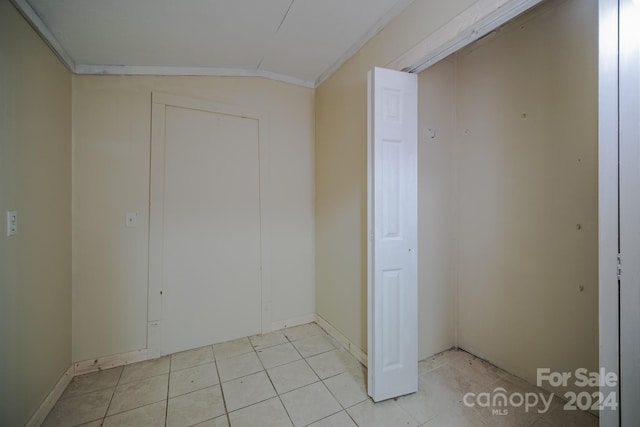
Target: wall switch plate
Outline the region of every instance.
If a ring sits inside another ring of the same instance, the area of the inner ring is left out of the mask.
[[[125,223],[126,227],[136,227],[137,225],[137,213],[135,212],[126,212],[125,219]]]
[[[18,227],[17,218],[17,211],[7,211],[7,236],[12,236],[17,234],[17,225]]]

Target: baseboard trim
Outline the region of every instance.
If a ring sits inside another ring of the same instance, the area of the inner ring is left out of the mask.
[[[142,349],[131,352],[107,356],[75,363],[73,367],[75,376],[98,371],[99,371],[132,363],[143,361],[149,359],[147,349]]]
[[[60,378],[45,399],[25,425],[25,427],[40,427],[49,413],[59,399],[74,376],[74,367],[72,364]]]
[[[366,367],[368,366],[368,360],[367,353],[362,350],[323,318],[320,315],[316,314],[315,319],[316,323],[323,329],[332,337],[337,341],[346,349],[359,361]]]
[[[316,321],[316,314],[314,313],[287,319],[278,321],[274,321],[271,325],[272,331],[275,331],[286,328],[314,322]]]

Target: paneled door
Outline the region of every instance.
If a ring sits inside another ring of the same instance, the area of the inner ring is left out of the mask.
[[[375,402],[417,391],[417,339],[417,102],[417,75],[378,68],[369,71],[368,80],[369,90],[368,197],[368,392]]]
[[[161,310],[158,316],[161,333],[160,354],[166,354],[255,334],[261,333],[261,233],[259,120],[222,106],[181,99],[174,103],[171,98],[166,103],[153,105],[163,111],[154,111],[154,119],[164,122],[153,135],[152,156],[152,233],[156,266],[149,279],[159,281]]]

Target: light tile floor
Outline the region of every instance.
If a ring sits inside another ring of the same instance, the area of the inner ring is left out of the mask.
[[[560,400],[554,400],[549,411],[543,414],[518,408],[508,408],[508,415],[492,415],[491,409],[466,407],[461,401],[466,392],[489,392],[501,386],[507,392],[542,392],[533,386],[463,351],[451,350],[419,362],[419,392],[404,397],[374,404],[366,393],[366,369],[318,326],[313,323],[270,333],[200,348],[152,360],[75,377],[44,422],[44,426],[177,426],[240,427],[261,426],[365,427],[423,426],[427,427],[502,426],[543,427],[598,426],[597,417],[581,412],[564,411]]]

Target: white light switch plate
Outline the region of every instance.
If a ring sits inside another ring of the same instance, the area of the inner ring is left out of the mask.
[[[126,227],[136,227],[137,225],[137,213],[135,212],[127,212],[125,218],[125,223]]]
[[[7,211],[7,236],[12,236],[17,234],[17,211]]]

